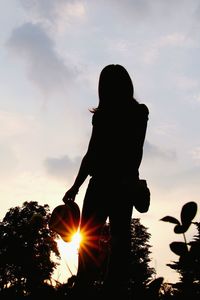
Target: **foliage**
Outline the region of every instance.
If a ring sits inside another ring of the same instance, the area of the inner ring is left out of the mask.
[[[144,289],[147,284],[152,280],[152,276],[155,274],[155,270],[149,266],[150,260],[151,262],[150,256],[151,252],[150,249],[151,247],[149,243],[148,243],[151,236],[148,232],[146,227],[140,223],[140,219],[136,218],[133,218],[131,224],[131,285],[133,290],[135,291],[137,290]]]
[[[174,232],[178,234],[184,234],[188,229],[192,223],[192,221],[194,218],[197,212],[197,204],[194,202],[192,201],[187,203],[182,207],[180,216],[181,222],[177,219],[173,217],[169,216],[167,216],[161,219],[163,221],[173,223],[177,225],[174,228]]]
[[[16,299],[26,296],[26,299],[34,299],[42,297],[50,299],[70,299],[71,293],[76,275],[71,277],[66,284],[59,284],[55,287],[47,284],[47,280],[51,284],[51,276],[57,264],[52,258],[52,253],[59,259],[59,254],[55,240],[58,236],[48,228],[50,214],[48,205],[41,206],[36,202],[26,202],[20,207],[15,207],[10,209],[0,223],[0,295],[1,299]],[[148,229],[140,223],[140,219],[132,219],[131,224],[131,287],[133,299],[145,298],[150,300],[167,299],[181,300],[189,297],[193,300],[199,299],[200,291],[200,222],[192,222],[197,212],[197,204],[194,202],[188,202],[182,208],[180,215],[180,220],[171,216],[166,216],[160,220],[174,224],[174,233],[183,235],[184,242],[176,241],[170,243],[170,250],[180,258],[167,265],[179,273],[180,277],[180,282],[173,284],[168,284],[163,281],[163,277],[153,279],[155,274],[155,270],[149,266],[151,254],[149,240],[151,236],[148,232]],[[106,270],[110,251],[110,239],[109,224],[106,224],[101,236],[101,253],[102,267],[100,271],[100,276],[95,283],[93,288],[96,296],[98,297]],[[197,233],[189,243],[186,240],[185,234],[192,224],[196,227]]]
[[[134,295],[139,295],[145,289],[152,279],[155,272],[154,268],[149,267],[151,250],[150,252],[151,247],[148,242],[151,236],[148,232],[146,227],[141,224],[140,219],[134,217],[131,222],[131,268],[130,266],[131,272],[130,276],[131,278],[130,282],[131,286],[131,289],[134,293]],[[104,227],[101,239],[101,245],[102,265],[99,279],[97,283],[102,283],[107,268],[107,264],[109,259],[110,247],[109,223]]]
[[[27,294],[42,285],[46,280],[50,280],[52,274],[57,264],[52,261],[52,253],[59,259],[59,254],[55,240],[56,236],[54,232],[50,231],[48,227],[48,222],[50,217],[49,206],[47,205],[41,206],[36,202],[30,201],[32,202],[24,202],[21,208],[18,206],[10,209],[6,214],[4,218],[0,223],[0,291],[4,291],[7,287],[14,289],[16,294]]]
[[[175,254],[179,256],[179,260],[166,265],[178,272],[180,276],[180,282],[179,282],[173,286],[184,296],[190,296],[194,299],[200,295],[200,223],[196,222],[192,222],[196,214],[197,210],[197,204],[194,202],[187,202],[182,208],[180,218],[181,216],[181,222],[175,218],[168,216],[161,219],[162,221],[169,222],[175,224],[174,232],[178,234],[182,233],[184,238],[184,242],[179,242],[175,241],[170,244],[170,248]],[[198,233],[199,234],[195,235],[193,240],[189,242],[186,241],[185,233],[192,224],[196,225]]]

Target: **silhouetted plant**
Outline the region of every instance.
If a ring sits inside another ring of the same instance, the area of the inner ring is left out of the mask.
[[[149,264],[151,260],[150,258],[151,250],[150,252],[151,245],[148,243],[151,236],[148,232],[146,227],[140,223],[140,219],[136,218],[133,218],[131,224],[131,287],[133,295],[136,294],[140,294],[146,289],[147,285],[152,279],[155,273],[155,269],[150,267]]]
[[[153,280],[146,286],[145,291],[144,298],[146,298],[150,300],[156,300],[160,299],[161,293],[161,287],[163,283],[164,278],[163,277],[159,277]]]
[[[195,225],[197,229],[197,233],[194,237],[194,239],[190,242],[191,250],[190,248],[191,255],[193,259],[193,268],[194,278],[195,282],[199,284],[199,288],[200,286],[200,222],[194,222],[193,224]]]
[[[50,231],[48,227],[48,223],[50,216],[49,206],[47,205],[42,206],[35,202],[32,201],[23,203],[22,207],[15,207],[10,209],[6,214],[3,220],[0,224],[0,291],[2,291],[9,287],[15,290],[15,294],[22,295],[27,294],[42,286],[46,280],[50,280],[53,272],[57,264],[52,259],[51,254],[53,253],[59,259],[59,254],[55,240],[56,236],[54,232]]]
[[[172,299],[176,299],[176,289],[171,285],[173,284],[169,283],[163,281],[161,284],[159,291],[159,294],[160,298],[158,299],[167,300]]]
[[[162,221],[169,222],[175,224],[174,231],[177,234],[183,234],[184,242],[173,242],[169,245],[172,252],[179,256],[179,260],[167,265],[178,272],[180,276],[180,282],[173,286],[178,289],[182,296],[189,296],[194,298],[200,295],[200,291],[199,287],[200,281],[200,240],[199,223],[192,222],[197,212],[197,204],[192,201],[185,204],[182,208],[180,217],[181,221],[171,216],[167,216],[161,219]],[[198,231],[198,235],[195,236],[193,241],[187,242],[186,238],[185,233],[189,228],[191,224],[196,224]]]
[[[150,257],[151,251],[150,252],[151,245],[147,244],[151,236],[148,232],[146,227],[141,224],[139,218],[133,218],[131,222],[131,271],[130,278],[131,276],[130,285],[132,291],[133,297],[138,296],[145,294],[148,288],[148,284],[152,281],[155,270],[149,266],[150,261],[151,261]],[[102,234],[101,241],[101,254],[102,266],[100,271],[100,275],[98,279],[95,283],[98,289],[103,282],[106,269],[109,258],[110,248],[109,222],[104,227]],[[123,256],[121,259],[123,260]]]

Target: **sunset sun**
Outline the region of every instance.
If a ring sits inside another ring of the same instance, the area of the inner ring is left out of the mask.
[[[82,242],[83,238],[80,232],[78,231],[72,235],[71,242],[65,242],[61,239],[62,238],[58,239],[57,243],[60,254],[63,259],[67,261],[72,259],[76,260],[76,257],[78,253],[78,250],[80,246],[81,240]]]
[[[73,233],[71,244],[74,245],[75,248],[79,248],[80,245],[82,240],[83,240],[83,236],[82,235],[79,231],[77,232],[74,234]]]

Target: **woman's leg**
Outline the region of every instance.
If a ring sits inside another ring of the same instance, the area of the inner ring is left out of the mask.
[[[84,200],[81,218],[81,222],[80,229],[83,239],[80,246],[79,252],[78,265],[77,280],[77,284],[80,288],[81,285],[84,288],[91,285],[98,275],[101,262],[99,252],[99,242],[102,230],[102,228],[105,223],[107,218],[107,214],[106,209],[103,204],[102,197],[103,195],[102,190],[103,188],[101,184],[97,182],[93,179],[91,179],[88,186]]]
[[[113,201],[113,207],[110,207],[109,218],[110,222],[111,242],[111,252],[107,276],[105,284],[109,289],[111,293],[116,291],[116,295],[123,295],[124,299],[128,298],[128,291],[130,271],[129,269],[130,265],[131,243],[131,225],[132,211],[133,207],[131,203],[128,203],[126,196],[122,197],[121,198],[119,194],[115,196],[115,201]]]

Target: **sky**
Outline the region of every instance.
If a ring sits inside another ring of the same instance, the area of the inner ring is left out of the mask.
[[[151,205],[148,213],[143,214],[133,211],[133,217],[140,218],[140,222],[147,227],[150,235],[152,265],[156,270],[156,276],[163,276],[166,282],[177,282],[177,274],[165,265],[179,258],[170,251],[169,244],[173,241],[183,241],[183,237],[174,233],[172,224],[159,221],[163,216],[170,215],[180,219],[181,206],[190,201],[195,201],[200,206],[200,140],[199,136],[200,128],[199,116],[200,112],[200,2],[196,0],[114,0],[0,0],[0,173],[0,190],[1,204],[0,219],[2,219],[9,208],[22,205],[24,201],[38,201],[39,205],[49,204],[51,210],[62,202],[63,195],[71,185],[78,171],[82,156],[85,154],[92,129],[91,122],[92,115],[88,110],[98,105],[98,97],[97,90],[100,71],[108,64],[121,64],[127,69],[133,81],[135,92],[135,97],[138,101],[147,105],[150,111],[143,158],[140,168],[140,177],[146,179],[151,191]],[[77,195],[77,202],[81,208],[88,178]],[[192,224],[185,236],[189,242],[196,232]],[[194,221],[200,221],[199,209]]]

